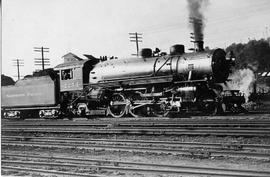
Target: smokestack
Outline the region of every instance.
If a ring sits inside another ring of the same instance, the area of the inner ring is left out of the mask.
[[[194,50],[195,52],[199,52],[204,51],[204,42],[202,41],[194,41]]]
[[[204,48],[203,43],[204,45],[203,39],[204,37],[203,32],[205,25],[204,21],[205,19],[203,13],[203,11],[208,4],[208,0],[187,0],[188,2],[189,17],[190,23],[189,27],[191,27],[193,31],[192,35],[195,35],[191,37],[194,39],[194,51],[204,51]]]

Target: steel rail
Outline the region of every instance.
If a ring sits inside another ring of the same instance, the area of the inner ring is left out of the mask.
[[[248,132],[252,131],[269,132],[270,134],[270,128],[263,128],[257,127],[259,128],[253,128],[225,127],[192,127],[182,128],[170,127],[166,127],[166,129],[160,129],[165,127],[162,127],[119,127],[115,127],[95,128],[86,128],[82,129],[81,127],[70,127],[72,128],[66,127],[59,126],[55,127],[16,127],[18,128],[10,127],[2,127],[2,130],[27,130],[55,130],[59,129],[66,130],[72,130],[70,131],[77,130],[89,131],[92,130],[114,130],[119,131],[124,130],[143,130],[156,131],[154,130],[163,131],[169,131],[167,132],[176,131],[185,131],[189,130],[198,131],[210,131],[208,130],[220,132],[227,131],[248,131]]]
[[[226,146],[237,146],[244,150],[250,150],[259,149],[270,150],[270,145],[264,144],[242,144],[237,142],[233,142],[213,143],[190,142],[169,141],[165,141],[143,140],[137,140],[115,139],[96,139],[90,138],[92,139],[86,138],[73,138],[51,137],[45,137],[23,136],[4,136],[2,135],[1,139],[4,140],[25,141],[33,141],[38,142],[36,141],[53,142],[61,142],[61,141],[78,144],[79,143],[87,144],[92,143],[92,144],[103,143],[103,144],[112,143],[134,144],[154,145],[161,146],[167,146],[188,147],[200,147],[215,148],[220,149],[225,147]]]
[[[215,176],[224,176],[245,177],[249,177],[253,176],[264,177],[270,175],[270,171],[261,171],[249,170],[231,169],[215,168],[192,166],[170,165],[162,164],[142,163],[119,161],[101,160],[95,159],[75,158],[44,156],[34,155],[36,156],[30,155],[8,154],[3,154],[4,156],[17,157],[40,159],[50,160],[54,162],[36,162],[14,161],[2,160],[3,165],[4,164],[29,165],[38,166],[49,166],[72,167],[84,167],[102,170],[125,171],[138,172],[155,173],[178,174],[208,175]],[[101,165],[101,163],[106,164],[111,164],[116,166]],[[99,165],[93,165],[93,163],[97,164]]]
[[[5,127],[1,129],[3,134],[3,132],[12,132],[31,133],[35,132],[46,133],[60,133],[93,134],[122,134],[143,135],[141,134],[148,135],[200,135],[208,136],[206,135],[225,136],[236,136],[255,137],[253,136],[262,137],[270,137],[270,131],[266,130],[254,129],[256,130],[241,130],[241,128],[233,129],[222,130],[221,128],[217,129],[210,128],[204,129],[193,128],[187,129],[189,128],[183,129],[153,129],[149,128],[145,129],[139,128],[121,128],[123,129],[115,128],[109,128],[111,127],[101,129],[91,128],[84,129],[78,128],[22,128],[7,128]]]
[[[205,150],[198,150],[194,149],[190,150],[184,149],[178,149],[174,148],[172,149],[168,148],[146,147],[141,146],[141,148],[139,145],[135,146],[113,145],[104,145],[82,144],[76,144],[53,142],[32,142],[8,141],[4,140],[3,142],[2,140],[2,148],[5,148],[3,146],[17,146],[47,148],[65,148],[70,149],[75,148],[80,149],[91,150],[98,151],[96,150],[118,151],[132,152],[151,153],[161,153],[159,154],[165,153],[179,155],[189,155],[198,156],[217,157],[221,156],[240,157],[258,158],[261,159],[270,159],[270,154],[266,153],[246,152],[235,151]]]
[[[18,124],[16,123],[25,124],[33,124],[31,123],[40,124],[52,124],[57,123],[74,124],[78,123],[79,124],[83,123],[90,124],[105,124],[113,122],[124,123],[141,123],[139,122],[148,123],[181,123],[185,124],[185,123],[189,124],[190,123],[201,124],[205,124],[209,123],[214,124],[233,124],[237,123],[242,124],[249,124],[253,123],[258,124],[264,124],[262,123],[270,124],[270,120],[236,120],[232,119],[228,120],[213,119],[201,120],[190,119],[186,120],[182,119],[163,119],[145,120],[137,119],[139,120],[134,120],[126,119],[128,120],[122,119],[102,120],[94,120],[96,119],[90,120],[79,120],[75,121],[67,120],[53,120],[49,119],[47,120],[34,120],[36,121],[30,120],[19,120],[7,121],[3,121],[3,123],[8,124]]]
[[[2,122],[3,125],[8,126],[24,126],[22,125],[29,126],[57,126],[61,125],[68,126],[106,126],[109,124],[116,124],[120,126],[173,126],[171,125],[180,126],[190,126],[190,125],[194,126],[198,125],[203,126],[231,126],[229,125],[238,126],[244,125],[247,126],[270,126],[270,121],[248,121],[230,120],[226,121],[214,120],[208,120],[202,121],[198,120],[188,121],[181,121],[169,120],[163,121],[165,120],[147,121],[143,121],[135,120],[137,121],[132,120],[128,121],[117,120],[105,121],[73,121],[75,122],[69,121],[62,121],[53,120],[49,121],[29,122],[16,121],[14,122]]]
[[[112,122],[110,121],[125,122],[153,122],[157,121],[162,122],[197,122],[201,123],[210,122],[246,122],[244,123],[250,122],[269,123],[269,118],[270,114],[268,114],[262,119],[254,119],[249,115],[250,116],[245,116],[241,115],[232,117],[230,116],[195,116],[184,118],[176,118],[156,117],[144,117],[136,118],[132,117],[116,118],[99,118],[97,117],[92,119],[88,119],[84,118],[78,119],[78,121],[83,122],[81,121],[88,122],[94,121],[97,122],[108,122],[106,121]],[[3,119],[5,123],[6,122],[12,123],[17,122],[25,123],[29,122],[33,122],[33,120],[41,122],[48,122],[52,121],[55,122],[75,122],[67,119],[43,119],[37,118],[39,119],[27,119],[23,120],[17,119],[12,119],[6,120],[8,119]],[[241,117],[243,118],[238,119],[236,118]],[[206,118],[212,118],[210,119],[204,119]],[[227,119],[222,119],[222,118],[226,118]],[[197,119],[197,117],[199,118],[201,119]],[[73,119],[76,120],[76,118]]]
[[[128,125],[122,124],[116,124],[110,123],[108,124],[93,124],[89,125],[85,124],[32,124],[24,125],[20,124],[8,125],[2,125],[2,127],[11,127],[16,128],[14,127],[25,128],[37,127],[40,128],[45,127],[49,128],[60,127],[71,127],[96,128],[105,128],[110,126],[114,127],[123,128],[143,128],[141,129],[149,128],[153,128],[151,129],[158,128],[171,128],[169,129],[178,128],[199,128],[201,129],[210,127],[214,129],[220,128],[227,129],[235,128],[239,128],[247,130],[251,130],[260,128],[263,130],[270,130],[270,123],[269,125],[265,124],[242,124],[244,125],[236,124],[208,124],[200,124],[202,125],[196,124],[166,124],[138,124],[126,124]]]
[[[20,167],[6,166],[2,164],[1,165],[1,169],[4,170],[16,171],[23,172],[21,171],[27,172],[47,174],[60,175],[70,176],[75,177],[73,176],[84,177],[106,177],[108,176],[100,175],[84,174],[71,172],[67,172],[54,170],[46,170],[40,169],[24,168]],[[20,163],[16,163],[19,165],[20,165]]]

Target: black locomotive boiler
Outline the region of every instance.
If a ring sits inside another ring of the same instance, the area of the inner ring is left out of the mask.
[[[2,99],[6,99],[2,106],[2,110],[4,117],[23,117],[22,115],[32,116],[31,113],[37,115],[42,118],[48,117],[102,115],[109,115],[115,117],[120,117],[130,115],[135,117],[142,116],[165,116],[170,112],[182,113],[183,112],[203,112],[209,114],[226,111],[226,105],[222,100],[222,83],[226,82],[234,62],[234,57],[231,55],[226,55],[225,51],[221,49],[217,49],[207,52],[203,51],[203,41],[197,41],[198,47],[197,52],[189,53],[185,53],[184,45],[175,45],[171,47],[170,54],[155,54],[149,49],[142,49],[140,57],[134,58],[114,59],[103,61],[94,57],[89,55],[84,55],[89,59],[83,60],[74,55],[70,54],[65,55],[65,61],[54,68],[55,77],[51,77],[51,82],[45,79],[50,85],[50,91],[45,94],[50,94],[50,100],[45,96],[36,97],[44,92],[40,92],[37,84],[31,84],[31,90],[32,94],[26,93],[28,91],[24,87],[33,80],[44,80],[44,76],[33,77],[20,80],[15,86],[3,87],[2,92]],[[13,104],[17,101],[13,99],[28,100]],[[43,82],[43,89],[49,88]],[[39,99],[38,104],[36,99]]]
[[[149,115],[158,116],[163,116],[171,111],[176,112],[182,112],[199,111],[210,113],[216,113],[222,103],[220,96],[221,88],[220,83],[225,83],[229,75],[234,58],[226,58],[225,50],[219,49],[209,52],[205,52],[201,48],[199,52],[185,54],[184,45],[175,45],[171,47],[170,55],[157,56],[153,57],[151,49],[143,49],[141,57],[137,58],[110,60],[97,63],[90,73],[89,85],[92,89],[89,94],[96,93],[103,96],[98,99],[107,99],[108,107],[107,114],[111,114],[114,117],[121,117],[126,114],[130,114],[136,117]]]

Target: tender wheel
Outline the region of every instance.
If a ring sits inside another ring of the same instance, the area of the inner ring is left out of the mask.
[[[151,109],[153,116],[160,117],[164,117],[168,116],[169,112],[169,109],[168,111],[166,103],[157,103],[159,104],[155,104],[151,106]]]
[[[118,118],[122,117],[126,112],[127,108],[128,102],[122,94],[118,93],[117,93],[113,95],[109,105],[108,107],[109,115],[110,113],[113,117]]]

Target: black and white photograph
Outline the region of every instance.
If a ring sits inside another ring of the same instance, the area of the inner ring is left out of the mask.
[[[270,177],[270,0],[36,0],[1,0],[1,7],[1,171],[1,176],[6,177]]]

